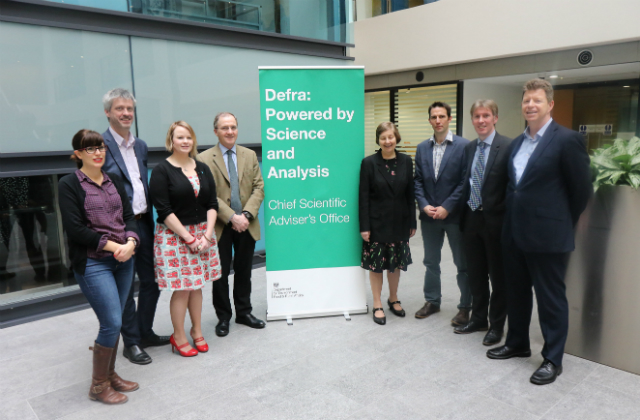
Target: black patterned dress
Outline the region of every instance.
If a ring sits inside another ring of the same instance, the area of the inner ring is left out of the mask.
[[[377,273],[381,273],[385,270],[393,272],[397,269],[407,271],[408,265],[412,264],[410,249],[408,240],[402,240],[390,243],[374,242],[363,242],[361,263],[361,267]],[[384,159],[386,169],[391,176],[395,178],[398,162],[396,157],[388,160]]]

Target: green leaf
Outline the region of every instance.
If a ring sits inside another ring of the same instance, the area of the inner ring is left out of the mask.
[[[629,181],[630,185],[635,189],[638,189],[640,186],[640,173],[632,172],[631,172],[627,174]]]
[[[633,157],[629,163],[633,166],[640,164],[640,153],[633,156]]]
[[[595,156],[592,160],[593,163],[608,169],[619,169],[619,165],[612,159],[608,157],[603,155],[598,155],[600,156]]]
[[[622,154],[624,155],[619,155],[613,158],[614,161],[623,163],[627,163],[631,161],[632,157],[631,155],[627,154]]]
[[[614,142],[614,146],[618,151],[621,154],[626,154],[627,150],[627,141],[626,141],[622,139],[616,139]]]

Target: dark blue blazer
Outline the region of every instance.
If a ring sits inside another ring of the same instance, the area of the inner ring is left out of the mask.
[[[108,129],[102,134],[105,144],[108,149],[102,171],[115,174],[122,179],[130,203],[132,203],[133,195],[133,189],[130,176],[121,153],[115,140]],[[147,212],[151,212],[152,208],[149,198],[148,177],[147,162],[148,148],[146,143],[137,137],[135,139],[134,148],[139,168],[140,174],[144,188],[147,205]]]
[[[503,230],[503,244],[509,244],[512,240],[523,252],[540,253],[564,253],[574,250],[574,227],[594,190],[591,183],[590,162],[583,136],[552,121],[530,158],[518,184],[515,181],[515,170],[513,161],[524,140],[524,133],[514,140],[508,166],[509,180],[507,187],[506,212]]]
[[[440,166],[438,180],[434,178],[433,159],[433,143],[429,140],[421,142],[417,147],[415,162],[415,176],[414,180],[415,194],[420,211],[420,220],[435,221],[427,215],[423,210],[428,204],[435,207],[442,206],[450,213],[444,223],[458,223],[460,214],[460,202],[462,194],[466,164],[464,158],[465,146],[469,143],[467,139],[454,135],[452,143],[447,146]]]

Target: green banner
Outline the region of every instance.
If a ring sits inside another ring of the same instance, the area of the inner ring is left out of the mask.
[[[262,170],[265,183],[264,220],[268,271],[359,266],[362,241],[359,234],[358,211],[358,191],[360,163],[364,156],[364,69],[360,67],[319,68],[259,68],[262,144]]]

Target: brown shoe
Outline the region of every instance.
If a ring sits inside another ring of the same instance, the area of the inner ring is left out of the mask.
[[[469,323],[470,317],[470,310],[468,309],[460,309],[456,316],[454,316],[451,320],[452,327],[453,326],[460,326]]]
[[[119,338],[115,345],[112,354],[109,367],[109,379],[111,386],[115,391],[122,392],[131,392],[137,390],[139,387],[138,383],[122,379],[115,371],[115,363],[119,342]]]
[[[94,343],[93,352],[93,368],[92,381],[89,394],[89,399],[100,401],[106,404],[118,404],[125,403],[129,398],[113,389],[109,380],[109,370],[112,354],[114,349],[101,346],[97,343]]]
[[[419,319],[423,319],[428,317],[431,315],[440,311],[440,307],[435,305],[434,304],[430,302],[426,302],[422,308],[415,313],[415,317]]]

